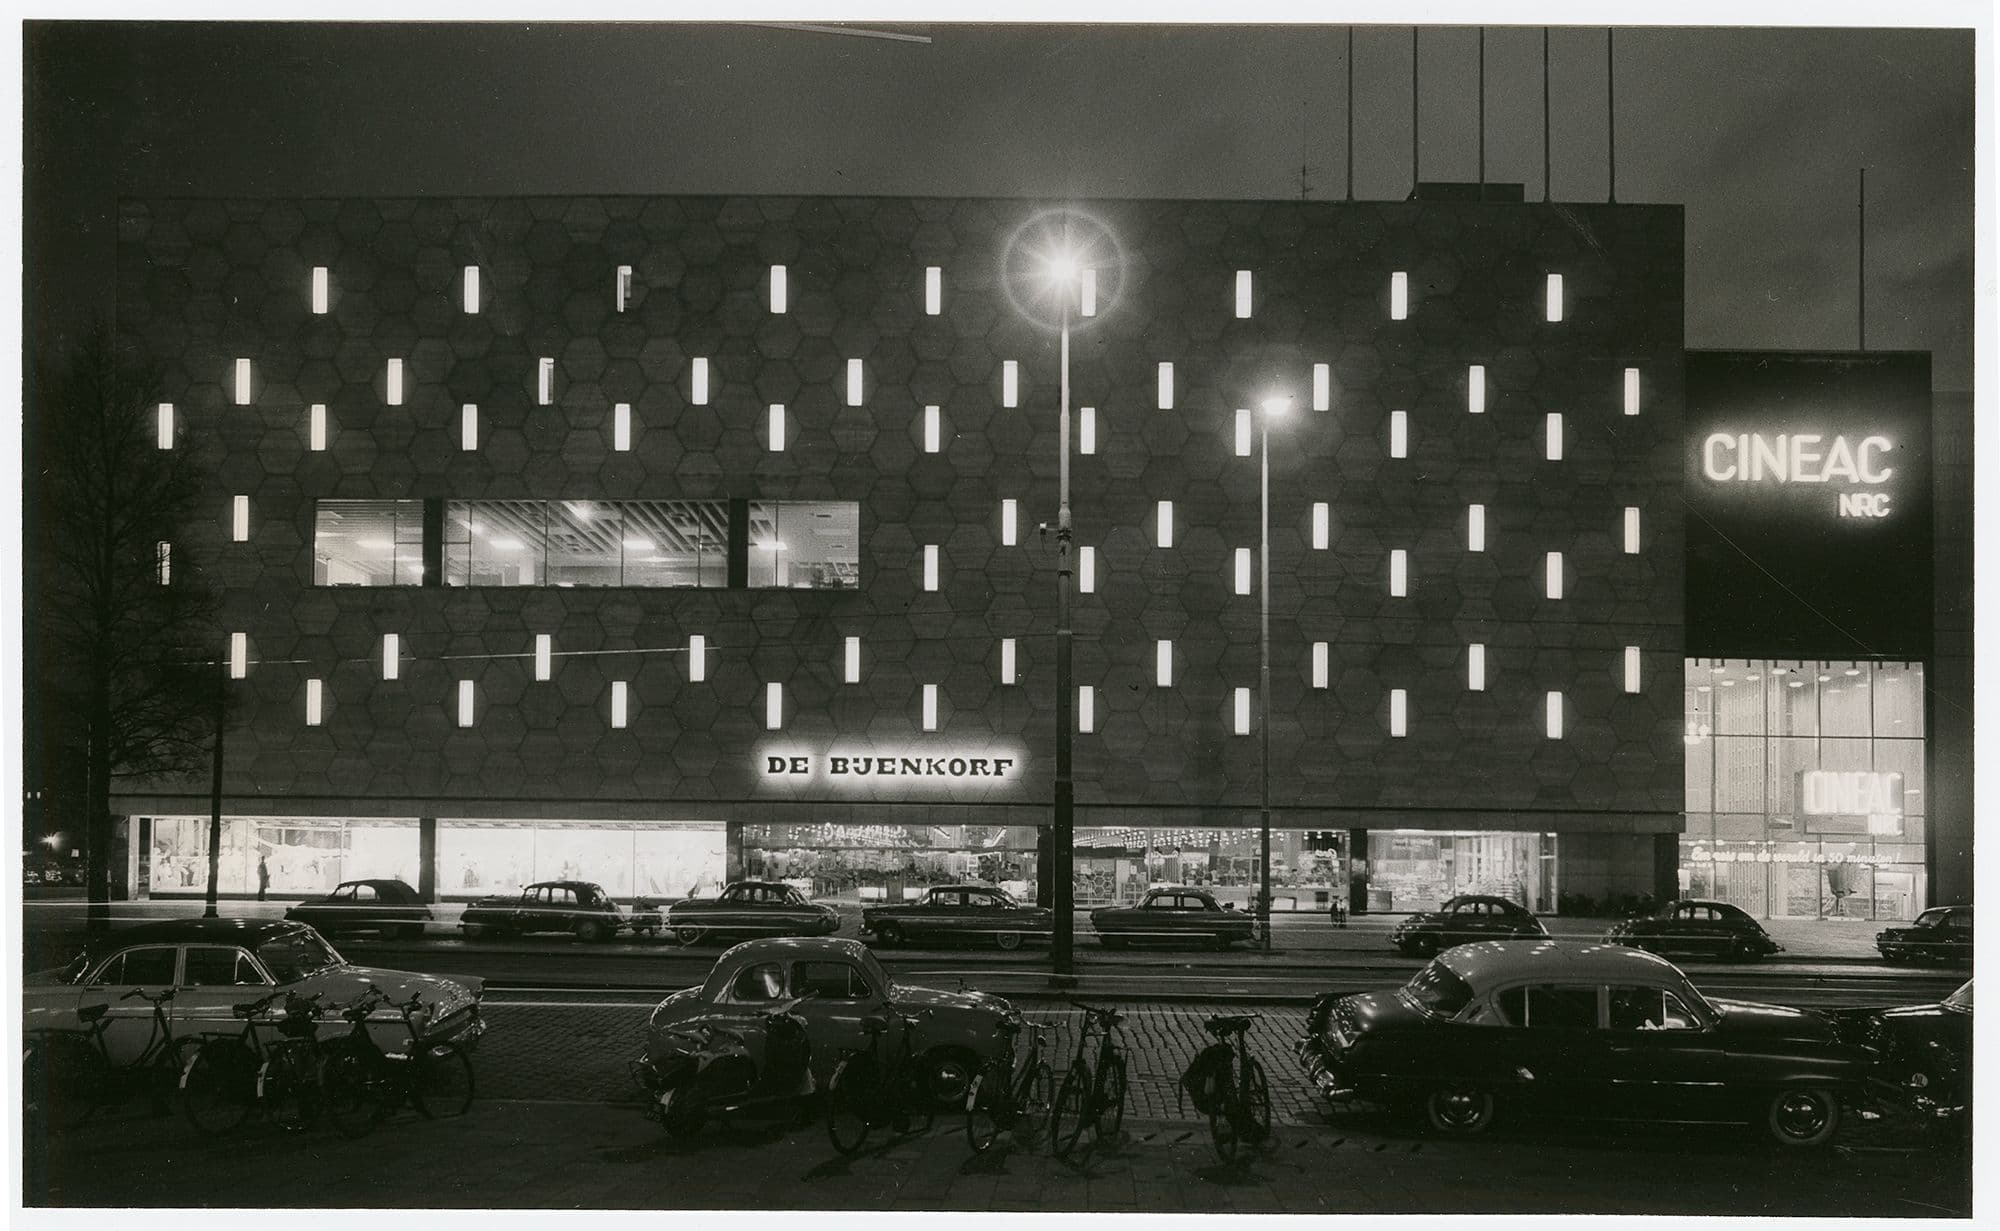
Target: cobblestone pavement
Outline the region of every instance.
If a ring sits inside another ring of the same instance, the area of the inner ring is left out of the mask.
[[[362,1140],[346,1140],[314,1128],[289,1135],[255,1122],[226,1139],[202,1139],[180,1122],[128,1117],[86,1127],[62,1139],[25,1176],[24,1199],[30,1205],[128,1207],[366,1207],[405,1210],[436,1208],[1061,1211],[1216,1213],[1570,1213],[1964,1217],[1972,1211],[1965,1161],[1950,1156],[1829,1151],[1787,1155],[1739,1133],[1552,1134],[1503,1129],[1475,1142],[1434,1141],[1364,1118],[1328,1127],[1281,1127],[1267,1146],[1233,1165],[1221,1164],[1199,1124],[1128,1118],[1124,1135],[1068,1163],[1005,1140],[987,1155],[971,1155],[955,1116],[920,1135],[876,1138],[851,1159],[836,1155],[817,1122],[793,1128],[710,1127],[689,1143],[675,1143],[631,1109],[579,1102],[482,1099],[464,1118],[424,1122],[405,1113]]]
[[[500,993],[485,1014],[490,1028],[480,1045],[478,1067],[481,1095],[509,1099],[561,1098],[614,1103],[638,1103],[638,1095],[625,1064],[640,1053],[649,1005],[636,1000],[592,1006],[551,996],[530,1008],[525,995]],[[1128,1105],[1131,1115],[1162,1119],[1196,1115],[1177,1101],[1176,1082],[1189,1060],[1212,1039],[1201,1025],[1209,1013],[1242,1012],[1240,1005],[1177,1006],[1125,1005],[1121,1037],[1128,1064]],[[1275,1119],[1285,1123],[1316,1123],[1321,1121],[1291,1046],[1304,1030],[1304,1009],[1264,1007],[1250,1031],[1250,1046],[1270,1073]],[[1022,1007],[1030,1019],[1053,1027],[1045,1053],[1059,1080],[1072,1059],[1082,1015],[1073,1008],[1036,1005]],[[553,1089],[550,1056],[561,1056],[561,1073]]]

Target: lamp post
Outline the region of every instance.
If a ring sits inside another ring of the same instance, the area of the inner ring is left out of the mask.
[[[1266,398],[1261,405],[1264,413],[1260,420],[1261,453],[1260,514],[1260,732],[1261,754],[1260,791],[1260,886],[1262,897],[1262,949],[1268,953],[1272,945],[1271,929],[1274,900],[1271,882],[1271,748],[1269,511],[1270,500],[1269,436],[1271,419],[1288,412],[1292,398],[1283,395]]]
[[[1074,547],[1071,503],[1070,344],[1072,331],[1099,323],[1119,296],[1124,258],[1117,237],[1101,219],[1071,206],[1045,208],[1024,219],[1006,244],[1003,281],[1011,304],[1032,324],[1059,334],[1059,479],[1057,526],[1058,576],[1055,681],[1055,755],[1052,818],[1047,830],[1048,846],[1040,877],[1049,890],[1046,900],[1052,912],[1051,956],[1052,978],[1063,983],[1073,978],[1075,951],[1075,890],[1073,880],[1075,825],[1073,752],[1077,712],[1071,620]]]
[[[1053,933],[1051,942],[1053,974],[1061,979],[1074,975],[1074,895],[1073,872],[1074,817],[1073,748],[1074,706],[1071,612],[1072,563],[1071,552],[1069,356],[1072,287],[1076,276],[1076,261],[1065,251],[1049,261],[1049,271],[1060,298],[1059,497],[1057,524],[1059,588],[1058,592],[1055,671],[1057,696],[1054,807],[1051,841]]]

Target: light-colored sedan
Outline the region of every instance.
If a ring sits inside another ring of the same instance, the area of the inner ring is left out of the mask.
[[[470,1046],[485,1029],[479,1011],[484,982],[476,977],[449,979],[416,973],[351,965],[309,925],[288,921],[204,918],[156,922],[116,931],[91,945],[64,968],[28,976],[23,987],[23,1031],[81,1029],[79,1010],[107,1005],[105,1046],[113,1063],[129,1062],[142,1054],[153,1029],[151,1006],[143,999],[122,999],[136,988],[154,996],[173,989],[170,1018],[177,1037],[241,1031],[232,1006],[253,1002],[281,991],[302,997],[318,996],[321,1007],[332,1009],[356,999],[373,983],[397,1003],[420,997],[413,1024],[429,1038]],[[399,1051],[409,1042],[402,1014],[383,1007],[370,1018],[369,1029],[384,1050]],[[345,1028],[335,1017],[326,1030]]]
[[[1017,1010],[1004,998],[977,991],[942,991],[899,983],[890,977],[867,947],[854,940],[834,938],[768,938],[743,942],[722,953],[703,984],[672,993],[654,1009],[647,1024],[645,1061],[659,1062],[687,1048],[687,1033],[707,1023],[738,1031],[757,1028],[765,1010],[801,997],[794,1011],[806,1023],[814,1083],[822,1089],[845,1050],[865,1051],[871,1046],[865,1022],[885,1019],[888,1006],[920,1018],[913,1043],[931,1093],[942,1103],[962,1101],[966,1087],[985,1061],[1001,1053],[1000,1023],[1023,1020]],[[900,1035],[892,1029],[884,1046],[900,1044]]]

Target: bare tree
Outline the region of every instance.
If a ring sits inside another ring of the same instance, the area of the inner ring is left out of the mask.
[[[185,449],[159,447],[157,415],[159,372],[120,352],[107,327],[99,324],[35,382],[41,394],[35,410],[39,438],[38,589],[32,595],[43,741],[82,748],[85,760],[83,816],[90,929],[99,931],[109,923],[109,854],[114,827],[109,798],[113,779],[173,776],[198,769],[213,733],[220,664],[214,593],[186,553],[171,548],[194,509],[200,488]]]

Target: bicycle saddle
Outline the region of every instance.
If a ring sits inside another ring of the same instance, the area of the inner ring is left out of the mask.
[[[82,1024],[87,1025],[93,1024],[105,1016],[108,1011],[109,1006],[102,1003],[80,1007],[77,1012],[78,1018]]]
[[[1218,1014],[1209,1017],[1204,1024],[1208,1030],[1219,1037],[1226,1037],[1231,1034],[1246,1031],[1252,1022],[1262,1015],[1258,1014],[1223,1015]]]

